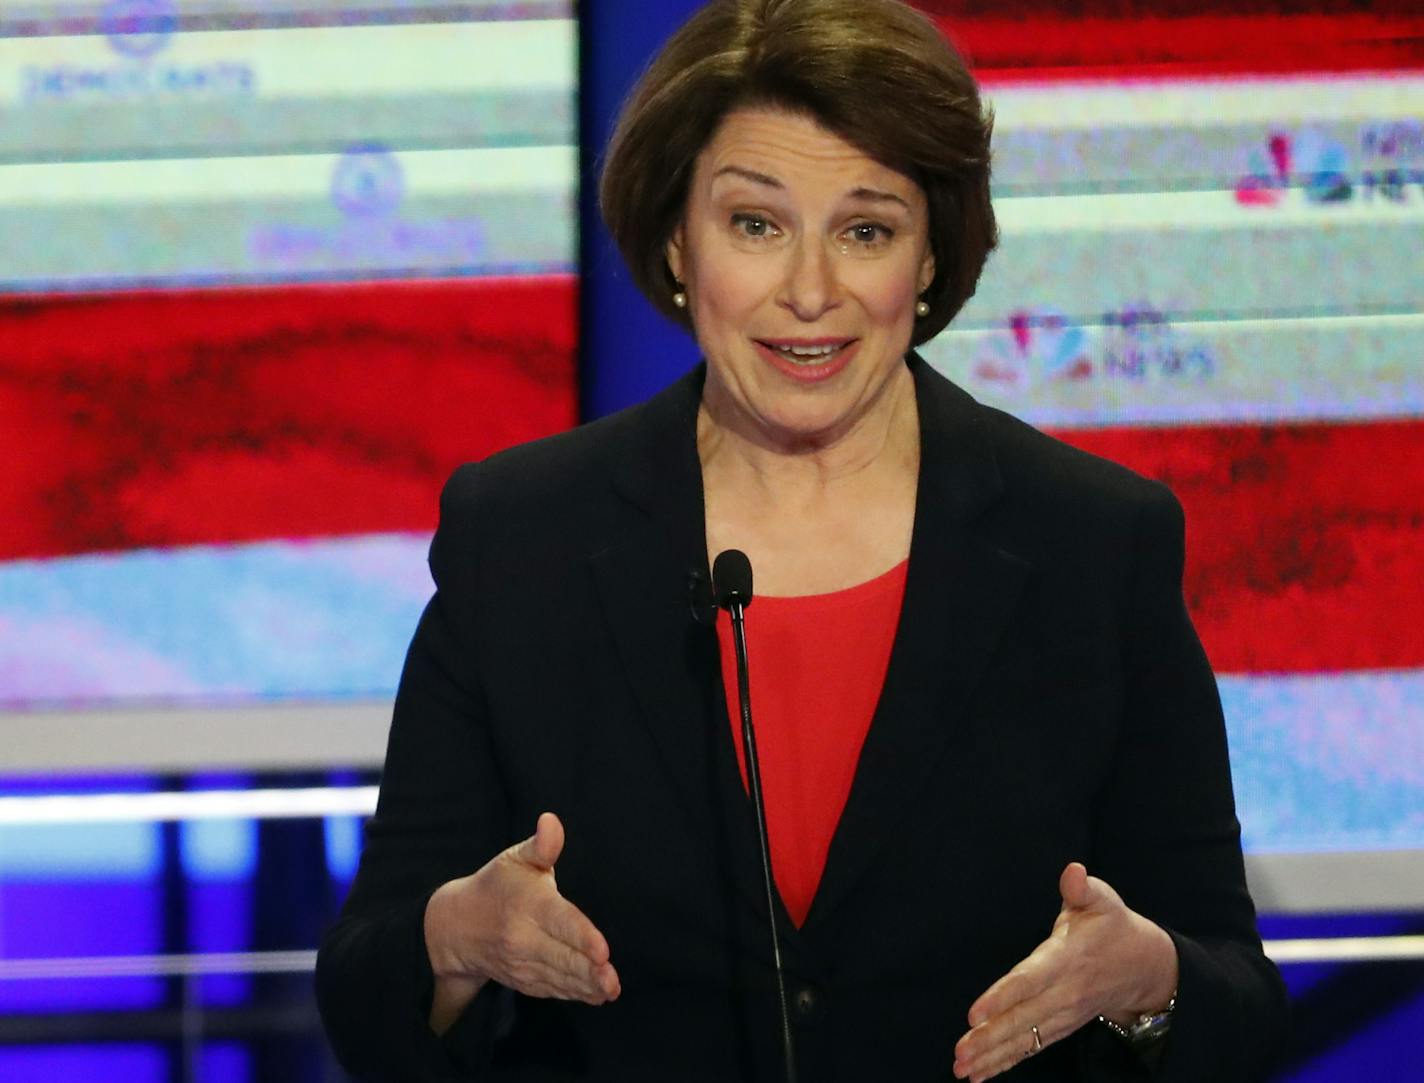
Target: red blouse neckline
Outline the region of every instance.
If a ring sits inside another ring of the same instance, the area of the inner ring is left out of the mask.
[[[886,571],[868,580],[831,592],[801,595],[772,595],[754,594],[753,603],[765,603],[775,607],[808,606],[842,603],[859,603],[883,593],[901,590],[908,567],[908,557]]]

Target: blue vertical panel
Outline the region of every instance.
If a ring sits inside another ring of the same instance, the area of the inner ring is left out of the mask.
[[[223,1042],[206,1044],[199,1056],[200,1083],[248,1083],[253,1077],[250,1053],[242,1046],[236,1043]]]
[[[637,290],[597,211],[597,172],[622,101],[658,47],[702,3],[691,0],[664,0],[655,4],[585,4],[580,9],[580,161],[581,355],[580,362],[583,418],[588,420],[644,400],[685,372],[698,358],[693,339],[654,310]]]
[[[1292,1041],[1273,1083],[1351,1083],[1366,1079],[1407,1079],[1417,1058],[1409,1036],[1424,1033],[1424,962],[1391,961],[1372,963],[1292,963],[1280,967],[1291,997],[1294,1020]],[[1265,939],[1380,937],[1416,934],[1424,929],[1424,915],[1390,913],[1262,915],[1259,924]]]
[[[110,1045],[100,1046],[75,1046],[0,1048],[0,1078],[9,1083],[56,1083],[60,1081],[101,1080],[105,1083],[169,1083],[168,1057],[157,1045]]]
[[[1303,1066],[1283,1072],[1276,1083],[1355,1083],[1366,1080],[1408,1080],[1421,1078],[1419,1047],[1420,1035],[1424,1035],[1424,995],[1419,995],[1374,1018],[1338,1044],[1315,1056]]]
[[[337,885],[348,886],[354,878],[359,862],[362,843],[362,818],[355,816],[335,816],[324,819],[324,842],[328,874]]]
[[[0,828],[0,957],[16,959],[148,954],[163,951],[162,845],[160,825],[139,823],[6,825]],[[94,980],[53,979],[0,982],[0,1013],[152,1007],[160,1003],[164,992],[162,979],[141,977]],[[63,792],[151,790],[149,780],[75,779],[64,782]],[[14,779],[0,786],[0,792],[15,794],[53,791],[55,783]]]
[[[247,951],[251,947],[253,902],[253,876],[257,862],[258,831],[256,821],[239,819],[195,820],[179,827],[179,852],[185,883],[186,951],[197,953],[219,953]],[[198,1002],[210,1006],[239,1004],[250,995],[252,982],[247,975],[207,975],[197,980]],[[246,786],[246,778],[206,777],[196,781],[203,788]]]

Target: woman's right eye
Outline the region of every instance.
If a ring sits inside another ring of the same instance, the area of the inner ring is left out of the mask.
[[[736,231],[749,238],[760,239],[775,236],[777,232],[776,227],[764,216],[754,214],[738,213],[731,216],[731,224]]]

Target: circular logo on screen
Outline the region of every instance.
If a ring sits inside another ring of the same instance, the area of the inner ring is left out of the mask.
[[[370,217],[389,214],[397,208],[403,199],[405,188],[403,172],[395,155],[387,148],[379,144],[369,143],[350,147],[337,162],[332,179],[332,200],[339,210],[348,215]]]
[[[1057,309],[1040,307],[1013,311],[1005,325],[985,339],[976,357],[973,372],[976,379],[1012,389],[1025,389],[1038,380],[1076,381],[1093,377],[1094,369],[1083,327],[1069,321],[1066,315]]]
[[[136,59],[147,59],[164,48],[177,27],[177,10],[173,0],[109,0],[102,9],[100,25],[111,47],[119,54]]]

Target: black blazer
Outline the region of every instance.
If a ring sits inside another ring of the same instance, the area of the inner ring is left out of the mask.
[[[318,999],[335,1052],[352,1073],[369,1078],[772,1080],[779,1078],[779,1023],[753,814],[736,771],[714,631],[690,617],[688,575],[708,572],[695,420],[704,370],[699,368],[645,405],[459,469],[446,487],[430,561],[437,588],[413,639],[398,693],[379,802],[351,895],[317,960]],[[800,930],[777,908],[803,1081],[947,1080],[970,1002],[1047,935],[1058,909],[1058,873],[1076,858],[1174,936],[1182,973],[1174,1027],[1152,1078],[1178,1083],[1259,1079],[1283,1037],[1286,1009],[1281,978],[1261,951],[1244,876],[1215,680],[1182,604],[1183,518],[1166,488],[1053,440],[975,401],[911,354],[921,427],[921,468],[904,605],[885,684],[813,905]],[[432,980],[421,927],[428,894],[531,833],[540,811],[557,811],[568,832],[558,886],[606,934],[624,988],[618,1002],[599,1007],[519,997],[491,984],[442,1039],[426,1026]],[[1126,1078],[1147,1069],[1095,1023],[1016,1067],[1009,1081]]]

